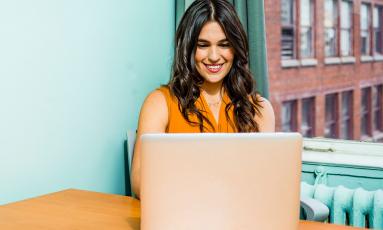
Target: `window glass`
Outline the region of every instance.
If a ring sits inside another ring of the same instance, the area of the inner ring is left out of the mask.
[[[337,54],[337,15],[337,7],[336,0],[326,0],[325,3],[324,21],[325,29],[325,56],[327,57],[336,56]]]
[[[369,11],[369,5],[365,4],[363,4],[361,5],[360,14],[360,26],[361,40],[360,45],[361,43],[361,51],[362,55],[370,55],[370,37],[369,26],[370,22]]]
[[[296,43],[295,35],[294,14],[294,1],[292,0],[281,0],[281,22],[282,26],[281,37],[281,58],[282,60],[295,58],[295,41]]]
[[[369,103],[370,99],[369,101],[370,88],[364,88],[363,90],[362,88],[361,99],[360,111],[361,117],[361,134],[364,136],[370,136],[370,127],[369,123],[370,123]]]
[[[352,7],[352,3],[348,1],[342,1],[341,4],[341,16],[340,20],[341,24],[341,32],[340,37],[341,47],[341,55],[344,56],[351,56],[352,54]]]
[[[315,119],[314,106],[314,98],[306,98],[302,100],[302,117],[301,128],[301,132],[304,137],[313,137],[314,135],[314,123]]]
[[[296,131],[296,120],[295,122],[296,114],[296,102],[295,100],[293,101],[288,101],[283,103],[282,106],[282,131],[285,132],[289,132]]]
[[[373,102],[374,120],[373,125],[374,123],[374,131],[383,131],[382,123],[383,115],[382,117],[383,107],[382,109],[383,104],[383,100],[382,96],[383,92],[382,93],[383,88],[382,84],[378,86],[374,87],[372,98]]]
[[[293,23],[293,0],[281,0],[281,21],[283,25],[292,25]]]
[[[383,49],[382,44],[383,46],[382,33],[382,16],[383,18],[382,11],[382,7],[379,7],[375,6],[373,12],[373,20],[374,38],[374,49],[375,53],[380,54],[382,54],[383,53]]]
[[[301,27],[300,28],[300,33],[301,37],[300,42],[300,49],[301,53],[300,54],[302,58],[312,57],[313,55],[312,49],[313,45],[313,41],[312,20],[312,1],[310,0],[301,0],[300,15],[301,15],[300,22]]]
[[[341,104],[341,114],[340,121],[341,119],[340,126],[341,124],[340,131],[340,138],[343,139],[352,139],[352,114],[353,108],[352,110],[353,98],[352,91],[346,91],[341,94],[341,99],[342,103]]]
[[[332,138],[337,138],[337,94],[329,94],[331,95],[326,95],[325,100],[325,128],[324,133],[325,137]]]

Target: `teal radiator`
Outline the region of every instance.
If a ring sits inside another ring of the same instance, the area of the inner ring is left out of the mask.
[[[305,182],[301,182],[301,196],[306,196],[321,201],[329,207],[330,211],[328,222],[338,224],[349,225],[359,227],[378,229],[383,229],[383,190],[368,191],[361,188],[353,189],[349,189],[343,186],[332,187],[322,184],[311,185]]]

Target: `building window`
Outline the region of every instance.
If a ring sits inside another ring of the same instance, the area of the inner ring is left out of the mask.
[[[337,47],[338,29],[338,25],[337,21],[338,17],[338,9],[337,0],[326,0],[325,3],[324,21],[325,31],[325,56],[328,57],[333,57],[338,55],[337,52]]]
[[[370,97],[371,88],[363,88],[361,92],[361,103],[360,107],[361,123],[361,133],[362,137],[365,136],[371,136],[371,124],[370,126],[371,116],[370,109],[371,95]]]
[[[293,101],[289,101],[283,102],[282,107],[282,132],[296,132],[297,130],[297,123],[296,119],[297,109],[297,101],[295,100],[291,100]]]
[[[281,57],[283,60],[288,59],[295,59],[296,57],[295,47],[296,41],[295,35],[294,10],[295,9],[293,0],[281,0],[281,22],[282,26],[281,37]]]
[[[352,112],[353,110],[353,95],[352,91],[346,91],[341,94],[341,107],[340,128],[340,138],[343,139],[349,139],[349,140],[353,138],[352,120],[353,116]]]
[[[373,12],[373,23],[374,41],[374,52],[377,54],[383,54],[383,49],[382,44],[383,46],[382,35],[382,23],[383,15],[382,13],[383,7],[379,6],[375,6]]]
[[[338,95],[336,94],[330,94],[325,96],[325,128],[324,133],[325,137],[330,138],[336,138],[338,137],[337,133],[338,121],[337,112],[338,114]]]
[[[382,132],[383,130],[382,119],[383,121],[383,85],[380,85],[373,88],[373,93],[372,97],[373,101],[373,108],[374,120],[373,124],[374,128],[374,132]]]
[[[351,56],[353,55],[352,48],[352,18],[352,2],[347,0],[342,0],[341,3],[341,9],[340,14],[341,12],[340,23],[340,33],[341,31],[340,37],[340,41],[341,45],[340,49],[341,53],[340,52],[341,56]]]
[[[360,19],[360,23],[361,43],[361,51],[362,55],[370,55],[371,51],[370,53],[370,5],[368,4],[362,3],[361,6]]]
[[[281,60],[295,59],[306,58],[310,58],[314,56],[314,3],[313,5],[314,0],[281,0]],[[297,14],[295,9],[299,9],[299,17],[294,17]],[[297,36],[299,36],[299,40],[298,42]],[[299,20],[294,20],[296,18]]]
[[[313,36],[313,2],[312,0],[300,0],[300,53],[300,57],[302,58],[306,58],[313,57]]]
[[[315,101],[314,97],[310,98],[307,98],[302,100],[302,117],[301,128],[301,132],[304,137],[313,137],[315,128],[314,126],[315,116]]]

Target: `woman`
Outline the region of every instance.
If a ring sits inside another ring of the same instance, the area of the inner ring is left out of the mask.
[[[149,94],[142,107],[139,120],[132,170],[132,179],[133,191],[138,197],[140,193],[140,136],[145,133],[172,133],[225,132],[273,132],[275,123],[273,108],[268,101],[255,92],[255,84],[248,67],[248,44],[246,34],[232,5],[225,0],[195,0],[184,14],[176,33],[176,49],[170,82]]]

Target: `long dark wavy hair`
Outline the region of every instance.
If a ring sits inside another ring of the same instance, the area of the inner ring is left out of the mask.
[[[200,95],[200,87],[204,80],[197,71],[195,64],[195,59],[196,46],[200,32],[205,23],[209,21],[214,21],[220,24],[230,44],[234,51],[234,57],[233,64],[229,72],[223,80],[223,86],[231,100],[225,109],[227,118],[229,118],[228,111],[233,107],[234,115],[233,117],[234,121],[229,121],[231,125],[234,125],[238,132],[259,132],[259,127],[254,119],[255,115],[260,116],[260,104],[255,87],[255,82],[250,71],[248,66],[249,52],[247,36],[233,6],[225,0],[196,0],[190,6],[184,14],[176,31],[176,48],[172,70],[172,75],[168,85],[170,91],[178,100],[179,109],[186,120],[193,125],[199,125],[200,132],[204,132],[205,123],[213,127],[209,120],[196,108],[195,103]],[[192,114],[196,115],[198,122],[192,121],[189,116]]]

